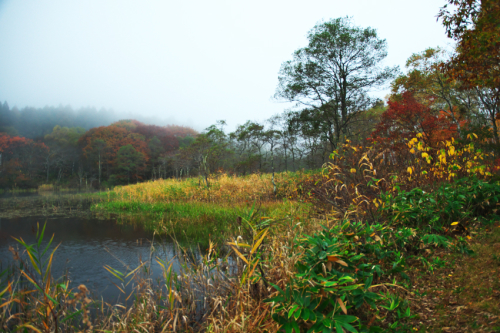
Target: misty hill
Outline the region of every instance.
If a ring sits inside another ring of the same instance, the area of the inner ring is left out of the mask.
[[[86,107],[75,110],[71,107],[61,105],[57,107],[49,106],[42,108],[27,107],[20,109],[16,107],[10,108],[7,102],[0,103],[0,131],[13,136],[19,136],[33,139],[38,138],[42,138],[46,135],[51,133],[56,124],[62,127],[81,127],[87,130],[96,127],[109,125],[125,118],[132,118],[146,124],[167,125],[167,122],[156,119],[134,115],[119,113],[112,110],[103,109],[98,109],[94,107]]]

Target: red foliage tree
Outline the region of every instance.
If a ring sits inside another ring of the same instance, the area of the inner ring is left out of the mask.
[[[449,139],[457,134],[457,126],[449,120],[449,115],[445,112],[434,113],[429,106],[421,104],[414,98],[413,94],[407,91],[403,93],[400,100],[390,100],[388,103],[388,109],[381,116],[381,120],[372,134],[369,140],[379,142],[390,147],[395,150],[399,150],[400,145],[406,145],[408,139],[414,138],[417,133],[422,133],[426,144],[431,147],[440,141]]]

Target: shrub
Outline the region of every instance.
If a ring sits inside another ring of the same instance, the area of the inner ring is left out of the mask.
[[[379,224],[370,226],[359,222],[355,223],[344,221],[332,228],[325,227],[318,233],[298,240],[298,249],[301,255],[296,265],[296,271],[285,288],[273,285],[277,291],[277,295],[266,300],[273,303],[273,318],[288,332],[294,331],[322,332],[335,330],[342,333],[344,329],[355,333],[357,328],[366,331],[382,331],[376,327],[368,327],[371,319],[382,311],[377,305],[394,302],[391,295],[375,291],[382,284],[374,285],[373,281],[380,281],[381,277],[399,277],[408,278],[404,273],[405,259],[397,249],[398,242],[405,237],[412,237],[411,233],[398,234]],[[396,310],[399,306],[399,301],[397,306],[389,306],[388,310]]]

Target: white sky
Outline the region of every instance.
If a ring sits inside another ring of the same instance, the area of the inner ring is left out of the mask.
[[[214,0],[184,1],[156,0],[129,1],[123,0],[0,0],[0,101],[7,101],[11,107],[71,105],[75,109],[84,106],[112,109],[118,112],[155,116],[200,130],[220,119],[227,120],[230,131],[247,120],[264,120],[290,106],[272,100],[278,80],[278,73],[281,63],[291,59],[292,52],[307,45],[306,33],[319,21],[350,15],[357,26],[377,28],[379,37],[387,39],[389,53],[385,65],[399,65],[403,70],[406,59],[412,54],[430,47],[451,45],[436,17],[445,0],[335,0],[319,1],[272,0],[264,1]],[[376,93],[383,97],[387,90]]]

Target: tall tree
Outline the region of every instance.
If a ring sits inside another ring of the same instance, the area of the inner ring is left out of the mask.
[[[479,96],[481,109],[489,122],[497,145],[500,146],[500,139],[496,122],[500,115],[500,2],[496,0],[447,0],[448,4],[441,9],[438,15],[446,29],[447,35],[457,41],[456,52],[447,64],[443,68],[451,78],[461,81],[465,89],[474,89]]]
[[[471,115],[475,113],[477,106],[477,95],[474,91],[462,89],[462,83],[449,77],[441,71],[441,67],[447,60],[447,56],[444,50],[437,48],[429,48],[422,52],[413,54],[406,62],[408,73],[401,75],[392,82],[392,90],[393,94],[399,95],[406,91],[410,91],[418,101],[429,106],[437,112],[441,111],[445,113],[455,125],[459,134],[461,133],[461,121],[466,114]]]
[[[387,55],[387,44],[385,40],[378,38],[376,31],[371,28],[362,28],[354,26],[349,17],[335,19],[316,25],[308,34],[309,45],[298,50],[293,54],[293,60],[283,63],[279,75],[279,84],[275,95],[276,99],[295,102],[304,109],[298,112],[296,120],[300,122],[311,122],[315,123],[314,127],[321,132],[334,148],[343,135],[349,135],[348,127],[361,110],[367,109],[371,104],[368,91],[373,88],[383,85],[388,79],[393,78],[398,71],[397,67],[390,67],[380,68],[380,63]]]
[[[496,88],[500,87],[500,2],[496,0],[447,0],[448,4],[441,8],[438,15],[446,29],[447,36],[454,39],[458,42],[456,53],[446,67],[452,76],[470,87],[483,87]],[[452,8],[450,11],[448,5]]]

